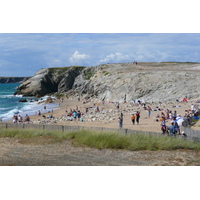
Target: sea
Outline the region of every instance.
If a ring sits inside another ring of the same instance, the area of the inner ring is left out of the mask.
[[[58,104],[53,104],[55,103],[49,104],[41,103],[39,104],[37,103],[45,101],[48,96],[43,97],[39,99],[38,99],[31,97],[22,97],[22,95],[14,95],[16,88],[21,84],[19,83],[2,83],[4,84],[0,84],[0,121],[6,121],[11,120],[14,115],[17,114],[21,115],[23,117],[27,114],[30,116],[37,114],[40,109],[41,113],[46,112],[51,112],[54,108],[58,106]],[[28,101],[26,102],[19,102],[20,99],[25,99]],[[46,110],[44,110],[44,105],[46,106]]]

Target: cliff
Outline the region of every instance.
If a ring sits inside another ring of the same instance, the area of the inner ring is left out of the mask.
[[[64,93],[68,96],[87,98],[97,98],[102,100],[121,101],[125,99],[128,101],[135,99],[140,99],[146,101],[152,102],[152,101],[156,102],[169,100],[173,100],[177,98],[181,99],[187,96],[187,98],[198,98],[200,95],[200,63],[173,63],[167,62],[165,63],[141,63],[137,64],[129,63],[107,64],[101,65],[94,67],[77,67],[55,68],[43,69],[36,73],[35,76],[26,81],[18,87],[16,94],[21,94],[25,96],[43,96],[50,93]]]
[[[40,97],[51,93],[57,93],[55,92],[61,93],[65,92],[71,89],[73,85],[75,79],[81,72],[84,68],[85,67],[77,67],[73,66],[73,67],[53,68],[45,68],[40,70],[32,77],[20,85],[14,95],[21,94],[24,96],[36,96]]]
[[[31,77],[0,77],[0,83],[20,83],[25,81]]]

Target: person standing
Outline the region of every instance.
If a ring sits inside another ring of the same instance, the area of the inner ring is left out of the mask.
[[[74,121],[76,121],[77,115],[77,113],[74,109],[73,115]]]
[[[166,124],[165,118],[163,116],[161,123],[161,129],[163,134],[167,133],[168,130]]]
[[[194,104],[192,104],[191,107],[192,114],[194,114],[195,111]]]
[[[132,114],[131,119],[134,126],[135,123],[135,116],[136,115]]]
[[[151,114],[151,110],[152,110],[150,106],[147,107],[148,113],[148,117],[149,119]]]
[[[118,118],[119,128],[121,129],[123,126],[123,118],[121,116]]]
[[[78,121],[80,121],[81,116],[81,112],[79,110],[77,113]]]
[[[171,122],[171,126],[168,127],[169,132],[169,136],[174,136],[174,122]]]
[[[177,122],[175,122],[174,127],[174,132],[175,136],[176,134],[180,135],[180,128]]]
[[[140,113],[138,110],[136,114],[136,119],[137,125],[139,125]]]

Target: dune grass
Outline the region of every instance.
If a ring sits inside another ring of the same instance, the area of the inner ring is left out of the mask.
[[[200,151],[200,143],[195,141],[187,140],[181,138],[177,138],[165,136],[159,136],[148,134],[135,134],[123,135],[116,132],[110,132],[90,131],[86,130],[67,132],[55,132],[46,130],[18,129],[0,129],[0,137],[11,137],[21,139],[31,140],[36,138],[42,141],[45,141],[45,139],[51,140],[51,142],[61,142],[65,140],[70,140],[74,145],[85,146],[91,147],[99,149],[122,149],[134,151],[145,150],[155,151],[156,150],[166,150],[185,149],[189,149],[197,151]]]

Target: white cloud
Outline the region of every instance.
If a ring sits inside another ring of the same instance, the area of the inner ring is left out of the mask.
[[[102,63],[109,62],[118,62],[125,61],[129,61],[133,58],[132,57],[131,55],[126,55],[122,53],[118,52],[114,53],[112,53],[108,55],[103,59],[102,59],[98,62]]]
[[[73,55],[69,58],[69,62],[72,64],[83,64],[88,63],[88,58],[89,60],[90,56],[86,54],[81,54],[77,51],[75,51]]]

